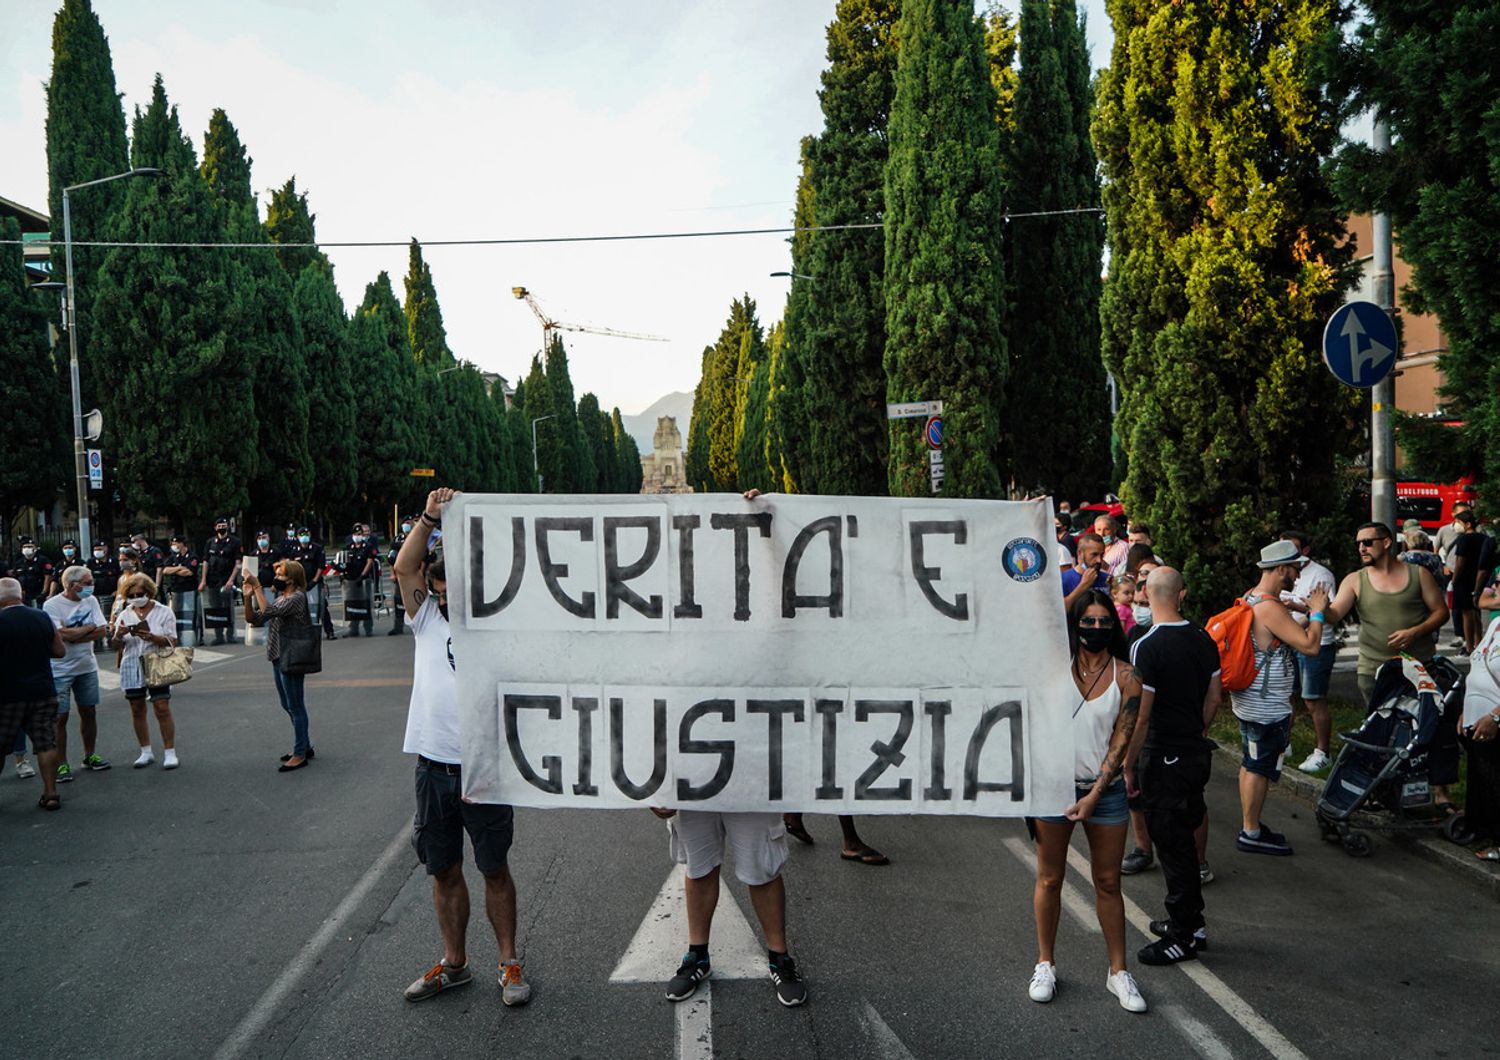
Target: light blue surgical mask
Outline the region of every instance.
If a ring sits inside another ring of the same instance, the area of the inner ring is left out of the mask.
[[[62,549],[64,557],[71,559],[76,555],[76,550],[71,547],[66,547]]]
[[[403,534],[409,534],[412,529],[412,524],[408,522],[401,523],[401,530]]]
[[[1136,604],[1132,608],[1132,614],[1136,623],[1143,624],[1149,624],[1151,620],[1152,614],[1149,605]]]
[[[299,535],[297,540],[301,544],[305,545],[310,543],[310,535]]]
[[[85,598],[93,596],[96,588],[92,585],[81,586],[77,591],[79,595]]]

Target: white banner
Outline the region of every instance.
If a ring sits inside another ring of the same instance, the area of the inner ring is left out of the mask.
[[[622,808],[650,805],[735,811],[774,810],[833,813],[1056,814],[1073,801],[1072,686],[1049,503],[771,495],[751,502],[736,495],[571,496],[460,495],[443,524],[454,660],[458,677],[467,798],[529,806]]]

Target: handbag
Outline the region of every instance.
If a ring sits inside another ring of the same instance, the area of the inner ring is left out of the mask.
[[[193,648],[173,647],[172,648],[147,650],[141,653],[140,662],[145,683],[149,687],[166,686],[187,681],[192,678],[192,664],[194,653]]]
[[[282,624],[279,637],[280,651],[277,664],[283,674],[292,675],[315,674],[321,672],[321,630],[310,623],[293,625]]]

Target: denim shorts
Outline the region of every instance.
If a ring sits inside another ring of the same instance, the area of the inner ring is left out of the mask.
[[[1289,747],[1292,718],[1288,717],[1278,722],[1264,724],[1240,720],[1243,769],[1274,781],[1279,779],[1285,754]]]
[[[1129,811],[1125,781],[1123,777],[1115,780],[1102,794],[1095,806],[1093,812],[1084,823],[1094,825],[1124,825],[1129,819]],[[1081,801],[1093,788],[1092,784],[1075,786],[1075,798]],[[1064,816],[1046,816],[1037,819],[1051,823],[1068,823]]]
[[[100,701],[98,671],[93,671],[65,676],[54,676],[53,680],[58,701],[58,715],[68,715],[70,708],[70,699],[75,696],[80,707],[97,707]]]
[[[1335,643],[1321,645],[1318,655],[1311,657],[1298,654],[1296,660],[1300,677],[1300,691],[1303,699],[1323,699],[1327,696],[1334,664],[1338,649]]]

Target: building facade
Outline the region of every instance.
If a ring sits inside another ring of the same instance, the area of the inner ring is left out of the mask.
[[[641,492],[645,494],[686,493],[694,492],[686,481],[683,465],[683,439],[673,416],[660,416],[654,433],[652,453],[641,456],[643,480]]]

